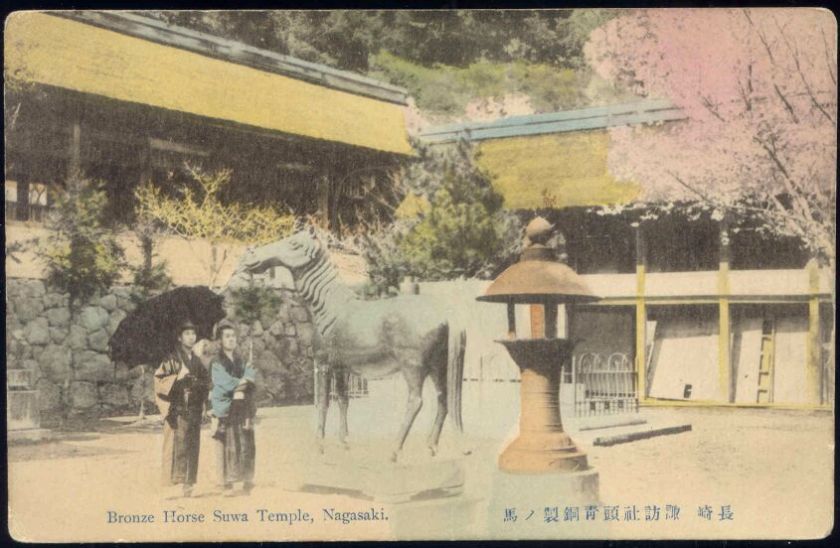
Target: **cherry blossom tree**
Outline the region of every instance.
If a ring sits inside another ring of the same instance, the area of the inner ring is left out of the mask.
[[[798,237],[813,254],[834,265],[837,86],[836,72],[837,60],[836,23],[830,11],[819,9],[655,9],[633,11],[614,19],[592,32],[584,53],[597,74],[644,97],[667,98],[684,112],[685,120],[657,126],[618,127],[611,129],[609,168],[616,178],[642,183],[641,202],[672,208],[675,203],[710,209],[715,218],[746,219],[772,234]]]

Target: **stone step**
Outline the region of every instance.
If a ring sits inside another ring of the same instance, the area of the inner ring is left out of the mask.
[[[643,429],[636,430],[598,437],[593,440],[592,444],[596,446],[610,446],[665,435],[670,435],[690,431],[692,428],[691,424],[679,424],[681,425],[659,426],[654,426]]]
[[[612,417],[600,417],[597,419],[580,419],[569,425],[573,428],[577,426],[577,431],[581,432],[602,429],[616,428],[621,427],[643,425],[648,423],[647,419],[638,417],[628,417],[614,416]]]

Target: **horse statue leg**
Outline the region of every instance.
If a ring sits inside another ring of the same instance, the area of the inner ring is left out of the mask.
[[[405,415],[398,435],[396,447],[391,456],[391,461],[396,462],[403,447],[408,434],[417,415],[422,407],[423,402],[422,397],[422,387],[427,372],[417,367],[407,367],[403,371],[408,388],[408,395]]]
[[[437,409],[435,419],[431,431],[427,440],[427,447],[430,454],[433,458],[437,454],[439,441],[443,426],[445,420],[448,412],[447,391],[447,375],[448,359],[447,344],[437,345],[436,350],[428,357],[427,362],[430,367],[430,373],[432,382],[436,393]]]
[[[443,367],[437,368],[432,372],[432,380],[436,392],[437,410],[434,422],[431,431],[427,440],[427,447],[429,452],[432,457],[436,456],[440,437],[443,425],[448,412],[446,384],[447,380],[446,363],[444,360]]]
[[[324,439],[325,441],[325,429],[330,399],[330,385],[332,376],[332,371],[330,366],[327,362],[319,363],[316,359],[315,371],[317,382],[316,384],[317,388],[316,400],[318,403],[318,426],[317,430],[318,446],[319,452],[322,456],[325,452]]]
[[[345,368],[341,368],[335,371],[336,389],[340,413],[339,440],[345,450],[349,450],[349,445],[347,441],[348,431],[348,419],[347,419],[349,403],[349,379],[350,371]]]

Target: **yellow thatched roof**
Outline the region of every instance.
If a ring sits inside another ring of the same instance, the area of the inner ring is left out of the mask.
[[[412,150],[408,141],[402,107],[396,104],[215,58],[61,17],[35,12],[17,12],[7,19],[5,36],[6,74],[32,82],[130,102],[142,104],[275,131],[338,142],[394,153],[411,154]]]
[[[646,100],[549,113],[505,118],[487,122],[469,122],[429,128],[420,137],[428,143],[445,145],[464,138],[476,143],[480,152],[478,163],[494,177],[494,186],[504,197],[508,209],[556,208],[620,204],[637,200],[641,186],[634,182],[617,181],[608,171],[607,160],[610,143],[609,127],[674,122],[686,119],[686,114],[666,100]]]
[[[493,185],[503,195],[505,207],[510,209],[551,208],[604,205],[630,202],[638,196],[640,188],[637,184],[616,181],[607,171],[607,155],[609,143],[609,136],[606,130],[588,131],[487,140],[480,142],[478,163],[494,177]]]

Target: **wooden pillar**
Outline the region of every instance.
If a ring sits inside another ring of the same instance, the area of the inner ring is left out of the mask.
[[[71,132],[69,146],[69,157],[67,175],[70,178],[80,173],[81,169],[81,133],[80,122],[77,120],[71,124]]]
[[[508,338],[512,340],[516,338],[516,328],[515,305],[513,302],[508,302],[507,306]]]
[[[531,338],[534,339],[543,338],[545,335],[545,309],[543,305],[539,304],[532,304],[529,306],[530,312],[530,316]]]
[[[330,170],[321,175],[318,185],[317,192],[318,216],[325,228],[330,228],[330,205],[331,199]]]
[[[558,330],[558,305],[555,303],[545,303],[545,316],[544,337],[550,339],[557,338]],[[565,327],[565,321],[564,323],[564,329]]]
[[[719,391],[724,402],[728,403],[732,401],[732,391],[731,358],[730,354],[731,348],[730,307],[729,296],[730,292],[729,285],[730,254],[728,225],[724,221],[720,226],[719,239],[720,243],[719,252],[718,286],[719,302],[718,370],[719,384]]]
[[[635,331],[636,335],[635,346],[636,371],[637,375],[636,382],[637,398],[641,401],[646,400],[646,363],[647,359],[646,352],[646,333],[647,317],[645,295],[646,258],[646,248],[641,226],[637,226],[635,232],[636,266],[636,306]]]
[[[152,180],[153,176],[151,141],[148,138],[143,140],[139,152],[140,174],[138,184],[141,186]]]
[[[806,386],[809,399],[808,403],[815,404],[823,404],[822,377],[822,354],[820,330],[819,276],[819,266],[816,259],[811,259],[806,266],[809,286],[807,346],[806,347]]]
[[[30,175],[27,169],[17,177],[17,197],[16,210],[15,214],[18,221],[28,221],[30,218]]]

